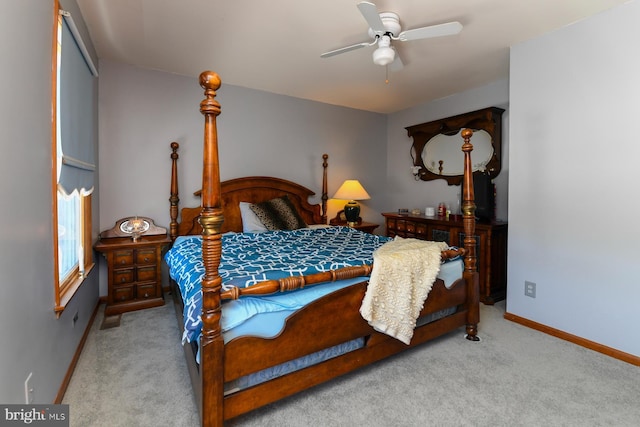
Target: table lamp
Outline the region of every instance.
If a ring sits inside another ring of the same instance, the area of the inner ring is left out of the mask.
[[[360,206],[355,200],[367,200],[371,198],[358,180],[346,180],[339,188],[333,197],[335,199],[348,200],[344,208],[344,212],[348,227],[349,226],[354,226],[357,224],[360,212]]]

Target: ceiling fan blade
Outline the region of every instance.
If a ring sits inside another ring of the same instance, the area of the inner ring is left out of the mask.
[[[361,1],[357,6],[363,16],[375,34],[384,34],[386,30],[380,17],[375,4],[365,1]]]
[[[324,53],[320,55],[322,57],[320,58],[325,58],[333,56],[354,50],[371,45],[371,43],[365,42],[364,42],[356,44],[340,48],[330,51]]]
[[[438,37],[458,34],[462,30],[463,26],[458,21],[419,28],[409,30],[401,32],[398,36],[398,39],[402,41],[407,41],[421,39]]]
[[[403,69],[404,65],[397,50],[395,49],[394,49],[396,52],[394,60],[391,64],[388,65],[390,71],[395,72],[399,71]]]

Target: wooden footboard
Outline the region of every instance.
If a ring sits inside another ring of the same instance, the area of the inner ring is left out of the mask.
[[[425,316],[439,311],[446,307],[453,307],[457,310],[452,314],[416,328],[411,344],[407,346],[399,341],[372,329],[359,314],[359,307],[366,291],[367,282],[359,283],[332,293],[299,310],[288,318],[282,333],[275,338],[239,337],[225,344],[224,383],[228,382],[357,338],[364,338],[364,347],[323,362],[246,389],[227,394],[224,398],[224,419],[228,420],[255,409],[406,350],[466,325],[469,313],[465,307],[467,291],[465,281],[460,279],[447,289],[441,279],[435,282],[420,316]],[[198,405],[201,398],[201,385],[198,365],[195,361],[196,347],[189,343],[183,345]],[[171,285],[178,322],[183,329],[183,306],[177,285],[172,280]]]
[[[378,335],[398,341],[375,331],[362,317],[359,312],[368,282],[362,282],[334,292],[309,304],[289,317],[281,334],[274,338],[268,339],[253,337],[241,337],[228,342],[225,347],[225,383],[241,377],[357,338],[364,337],[369,344],[371,337]],[[450,289],[446,289],[442,281],[437,280],[429,296],[430,301],[421,312],[422,316],[450,307],[460,307],[459,311],[463,311],[466,293],[464,280],[460,280]],[[399,342],[401,348],[409,348],[404,344]],[[462,326],[466,325],[466,320],[457,325]],[[256,353],[262,357],[256,358]]]
[[[225,345],[225,382],[328,348],[358,338],[364,338],[365,343],[363,347],[317,364],[252,387],[224,396],[224,418],[229,419],[360,368],[433,339],[467,324],[469,313],[465,306],[467,292],[465,280],[459,280],[448,290],[440,279],[434,283],[427,303],[421,313],[421,317],[449,307],[456,307],[455,313],[416,328],[410,346],[375,330],[359,315],[359,309],[368,284],[364,282],[337,291],[318,300],[290,316],[282,333],[273,339],[245,337],[235,339]]]

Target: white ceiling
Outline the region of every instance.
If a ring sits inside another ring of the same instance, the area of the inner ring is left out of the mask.
[[[100,58],[197,78],[202,70],[213,70],[219,74],[223,83],[380,113],[391,113],[508,77],[509,46],[555,30],[628,0],[374,0],[380,11],[392,11],[398,13],[403,30],[457,20],[465,26],[459,35],[394,43],[405,65],[401,71],[389,74],[389,83],[385,84],[386,68],[373,64],[371,56],[375,47],[367,47],[325,59],[320,58],[320,53],[368,40],[368,25],[357,8],[357,0],[77,0]]]

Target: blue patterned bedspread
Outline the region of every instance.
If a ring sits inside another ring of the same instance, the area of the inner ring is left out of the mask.
[[[245,288],[261,281],[299,275],[307,275],[349,266],[373,264],[373,251],[391,238],[364,233],[347,227],[329,227],[288,231],[272,231],[260,233],[227,233],[222,236],[222,254],[219,270],[225,290],[234,286]],[[178,238],[165,256],[171,278],[178,283],[183,297],[185,329],[182,342],[198,339],[202,326],[200,317],[202,301],[202,295],[200,286],[204,271],[201,255],[201,236],[187,236]],[[221,326],[223,332],[237,326],[255,314],[300,308],[323,293],[314,287],[260,298],[244,297],[239,300],[223,303]]]

